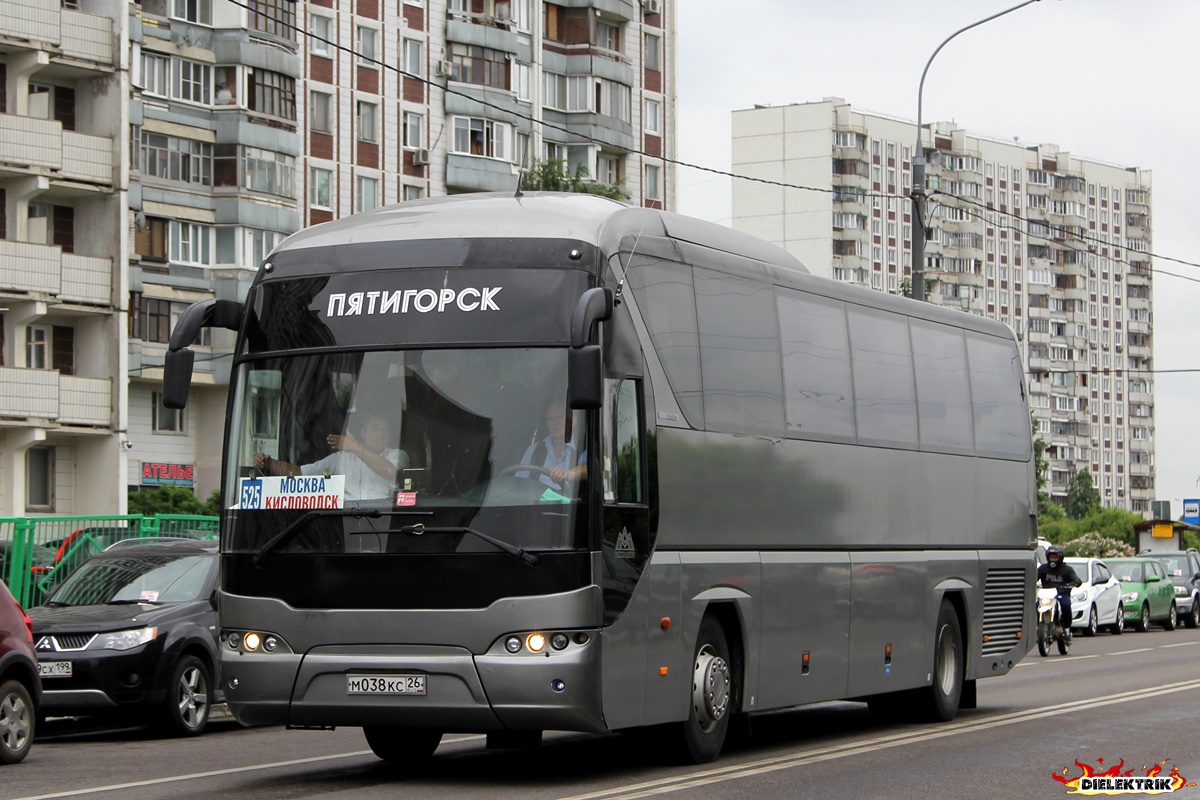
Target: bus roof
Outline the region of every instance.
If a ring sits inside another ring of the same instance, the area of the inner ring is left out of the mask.
[[[795,271],[809,272],[797,259],[785,251],[758,238],[713,223],[655,209],[642,208],[600,196],[582,193],[530,192],[518,197],[510,193],[474,193],[404,202],[307,228],[287,238],[271,255],[291,250],[358,244],[445,239],[526,239],[533,238],[571,240],[592,244],[607,252],[614,252],[624,234],[664,235],[720,250],[737,253]]]

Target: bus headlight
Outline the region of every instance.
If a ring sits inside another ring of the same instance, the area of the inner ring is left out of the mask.
[[[510,636],[505,643],[505,649],[510,653],[514,654],[520,651],[522,644],[521,640],[515,636]]]
[[[543,651],[547,643],[546,638],[542,633],[531,633],[526,640],[526,646],[533,652],[538,653]]]

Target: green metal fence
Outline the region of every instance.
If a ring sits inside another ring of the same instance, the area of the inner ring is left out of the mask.
[[[50,517],[0,517],[0,574],[12,593],[25,608],[38,605],[49,591],[92,555],[120,540],[136,538],[165,537],[216,540],[218,536],[218,517],[162,514],[148,517],[138,515]]]

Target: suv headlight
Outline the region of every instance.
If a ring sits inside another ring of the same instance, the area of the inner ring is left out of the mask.
[[[88,649],[93,650],[108,649],[121,651],[131,649],[147,643],[155,639],[157,635],[157,627],[141,628],[100,634],[93,640]]]
[[[1178,597],[1185,597],[1189,595],[1190,591],[1188,587],[1184,586],[1175,586],[1175,595]]]

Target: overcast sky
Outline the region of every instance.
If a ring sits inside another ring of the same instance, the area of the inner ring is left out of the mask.
[[[922,121],[952,120],[971,133],[1030,144],[1053,143],[1075,156],[1152,170],[1152,253],[1200,264],[1200,38],[1200,3],[1195,0],[1041,0],[957,36],[936,56],[925,82]],[[731,111],[760,104],[783,105],[841,96],[855,108],[915,120],[920,73],[939,43],[958,29],[1017,4],[1019,0],[742,0],[678,0],[679,160],[729,171]],[[1152,268],[1187,276],[1190,280],[1155,272],[1153,286],[1154,364],[1156,371],[1198,369],[1195,373],[1155,374],[1156,498],[1170,500],[1175,518],[1182,514],[1182,498],[1200,497],[1200,459],[1194,458],[1200,423],[1200,268],[1156,258]],[[683,167],[679,172],[679,211],[715,222],[731,225],[730,179]]]

